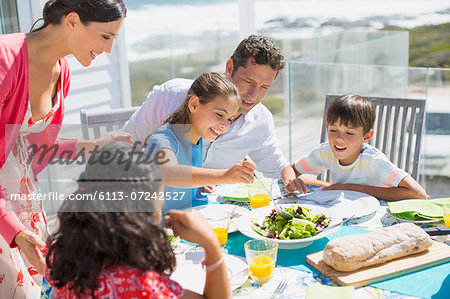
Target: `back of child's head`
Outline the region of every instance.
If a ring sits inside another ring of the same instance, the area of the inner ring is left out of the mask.
[[[180,107],[179,109],[169,116],[165,123],[178,124],[189,124],[189,113],[190,115],[188,104],[191,97],[196,95],[199,99],[199,102],[204,105],[214,100],[221,99],[234,99],[239,106],[240,102],[240,97],[236,87],[229,79],[224,76],[212,72],[210,73],[202,73],[195,79],[187,93],[184,103]]]
[[[97,287],[96,278],[103,267],[112,264],[131,266],[142,271],[152,271],[169,274],[174,270],[175,258],[164,232],[157,222],[160,206],[159,201],[154,199],[151,194],[159,194],[162,184],[162,175],[158,167],[130,145],[123,143],[114,143],[95,153],[90,158],[78,182],[79,188],[72,196],[79,200],[66,200],[58,214],[60,224],[58,230],[48,241],[49,251],[46,259],[50,269],[50,277],[57,287],[62,287],[67,284],[78,294],[87,293]]]
[[[335,99],[331,102],[326,115],[327,124],[334,124],[339,121],[339,124],[347,126],[362,127],[364,135],[373,129],[375,118],[375,109],[371,101],[356,94],[345,94]]]

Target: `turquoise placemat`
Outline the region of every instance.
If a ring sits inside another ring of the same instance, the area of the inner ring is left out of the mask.
[[[417,297],[439,299],[450,298],[450,262],[416,272],[370,285],[371,286],[408,295]],[[320,273],[306,263],[306,255],[323,250],[326,244],[332,239],[343,236],[363,233],[367,233],[367,231],[354,227],[344,226],[335,233],[325,238],[316,241],[311,245],[307,247],[293,250],[279,250],[277,261],[277,265],[314,273]],[[228,253],[243,257],[245,257],[244,247],[243,246],[246,241],[251,239],[238,232],[230,233],[227,245]]]
[[[424,298],[441,299],[446,299],[450,298],[450,263],[446,263],[441,265],[415,272],[395,278],[377,283],[371,285],[371,286],[410,295]]]
[[[319,273],[314,268],[307,264],[306,259],[307,255],[315,252],[322,251],[327,243],[332,239],[343,236],[361,233],[366,233],[366,231],[358,228],[348,227],[342,227],[337,232],[325,238],[316,241],[311,245],[307,247],[293,250],[279,249],[277,260],[277,265],[292,268],[303,271]],[[240,256],[245,257],[244,243],[251,239],[239,232],[230,233],[227,245],[228,253]]]

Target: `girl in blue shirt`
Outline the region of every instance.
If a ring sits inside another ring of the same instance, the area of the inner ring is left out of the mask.
[[[165,200],[163,212],[167,211],[171,208],[184,208],[191,204],[199,187],[207,185],[241,183],[253,183],[255,164],[249,161],[240,161],[228,169],[203,169],[203,151],[202,138],[212,142],[221,134],[227,131],[239,108],[240,98],[237,89],[231,81],[225,77],[215,73],[202,73],[195,80],[189,90],[182,106],[168,118],[164,124],[151,135],[145,150],[152,155],[162,170],[166,185],[165,189],[160,198]]]

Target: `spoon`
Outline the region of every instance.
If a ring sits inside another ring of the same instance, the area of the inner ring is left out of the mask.
[[[258,180],[258,182],[262,185],[266,192],[269,196],[274,206],[277,213],[284,218],[288,220],[292,219],[293,217],[292,215],[285,211],[281,208],[277,206],[272,195],[269,191],[266,186],[262,181],[256,174],[257,173],[253,172],[254,177]],[[246,160],[251,160],[248,156],[247,154],[245,157]]]
[[[269,195],[270,199],[274,205],[276,211],[279,215],[288,220],[292,219],[293,217],[291,214],[285,211],[281,208],[277,206],[273,198],[271,193],[269,192],[267,188],[263,183],[261,179],[254,173],[254,176],[263,187],[267,193]]]
[[[238,212],[235,210],[239,207],[237,206],[234,208],[233,209],[230,214],[230,220],[240,216],[239,212]]]

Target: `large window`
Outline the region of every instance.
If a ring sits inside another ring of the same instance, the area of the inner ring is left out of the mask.
[[[6,0],[0,0],[0,34],[10,33],[19,31],[19,23],[18,18],[16,1]]]

